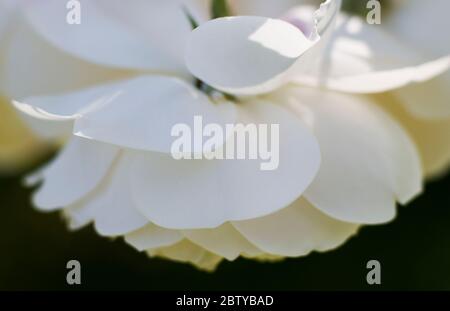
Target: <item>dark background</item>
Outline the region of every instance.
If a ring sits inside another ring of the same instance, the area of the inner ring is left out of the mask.
[[[149,259],[145,254],[139,253],[124,243],[122,239],[110,240],[98,236],[91,227],[69,233],[59,213],[45,214],[35,211],[29,203],[31,191],[21,187],[21,178],[0,178],[0,290],[57,290],[61,289],[80,290],[157,290],[346,290],[450,290],[450,176],[437,181],[429,183],[424,194],[407,207],[399,207],[399,214],[395,221],[387,225],[362,228],[361,232],[341,248],[327,253],[315,253],[304,258],[288,259],[278,263],[260,263],[243,259],[232,262],[223,262],[214,274],[199,271],[193,266],[157,259]],[[66,262],[72,259],[80,260],[82,268],[82,286],[68,286],[66,282]],[[380,260],[382,268],[382,286],[369,286],[366,282],[366,263],[372,259]]]
[[[128,246],[121,239],[111,240],[99,237],[91,227],[73,233],[69,232],[59,214],[43,214],[34,210],[29,203],[31,191],[20,186],[22,177],[0,178],[0,290],[118,290],[338,290],[450,290],[450,175],[437,181],[428,184],[425,193],[408,206],[399,208],[399,214],[395,221],[387,225],[362,228],[359,234],[342,247],[334,251],[322,254],[316,253],[304,258],[288,259],[278,263],[265,264],[243,259],[232,262],[223,262],[214,274],[202,272],[191,266],[158,259],[151,259]],[[72,259],[80,260],[82,268],[82,286],[68,286],[66,282],[66,262]],[[382,285],[369,286],[366,282],[366,263],[372,259],[380,260],[382,267]],[[345,7],[353,12],[364,12],[365,1],[346,1]]]

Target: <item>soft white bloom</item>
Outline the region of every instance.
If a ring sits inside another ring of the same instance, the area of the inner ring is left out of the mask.
[[[447,172],[450,162],[450,70],[445,73],[424,83],[412,85],[395,91],[394,95],[403,108],[397,105],[386,107],[398,118],[411,134],[417,144],[423,160],[425,171],[428,176],[439,176]],[[431,2],[416,0],[397,0],[399,5],[386,22],[386,30],[392,33],[411,49],[426,57],[441,57],[450,54],[450,43],[448,31],[450,27],[450,21],[448,17],[450,10],[450,2],[445,0],[439,0]]]
[[[421,192],[422,180],[420,159],[413,142],[393,118],[367,96],[334,92],[364,93],[383,92],[430,79],[448,69],[450,59],[441,55],[423,58],[382,31],[357,19],[339,15],[340,0],[328,0],[314,13],[308,5],[288,11],[293,1],[230,1],[235,17],[210,20],[210,2],[199,0],[172,0],[164,1],[134,0],[132,5],[123,1],[99,0],[81,1],[85,15],[81,25],[71,26],[65,22],[66,7],[56,0],[42,0],[21,5],[24,32],[36,40],[23,42],[17,34],[8,45],[8,61],[0,74],[12,96],[34,95],[15,103],[18,109],[39,121],[37,129],[42,129],[42,122],[50,124],[46,129],[49,136],[69,136],[68,144],[57,158],[28,180],[32,184],[43,181],[34,198],[35,206],[44,211],[62,210],[74,230],[92,222],[99,234],[106,236],[124,236],[127,242],[152,256],[162,256],[195,264],[209,270],[223,258],[232,260],[239,256],[264,259],[305,255],[312,251],[325,251],[337,247],[354,234],[361,225],[386,223],[395,217],[397,202],[405,204]],[[280,165],[276,171],[260,171],[258,161],[175,160],[170,156],[171,128],[176,123],[191,124],[194,115],[200,115],[208,122],[220,124],[238,123],[280,124]],[[26,59],[26,44],[43,47],[36,52],[49,62],[39,61],[45,79],[27,78],[48,85],[33,93],[34,82],[17,85],[18,72],[14,65]],[[195,77],[218,90],[238,97],[211,97],[195,87]],[[201,25],[192,32],[186,11]],[[263,14],[274,11],[275,18],[238,15]]]
[[[0,125],[0,174],[6,173],[10,173],[22,168],[24,163],[28,163],[30,151],[36,155],[43,151],[43,147],[29,130],[21,121],[17,114],[0,92],[0,114],[1,118]],[[0,47],[5,45],[5,40],[15,4],[15,2],[10,0],[2,0],[0,3]],[[0,55],[2,51],[0,48]],[[0,60],[0,67],[2,63]]]
[[[325,71],[328,75],[320,84],[325,85],[329,89],[352,93],[378,93],[386,91],[393,91],[372,97],[393,115],[409,133],[419,150],[425,175],[429,177],[440,176],[446,172],[450,163],[450,98],[450,70],[444,70],[439,74],[430,79],[426,72],[430,67],[419,67],[422,72],[405,69],[396,75],[383,70],[394,64],[399,67],[402,63],[406,67],[415,60],[435,60],[447,62],[450,54],[450,43],[447,32],[450,27],[448,16],[450,9],[450,1],[440,0],[431,2],[416,0],[391,0],[395,7],[390,14],[383,14],[382,25],[378,27],[365,24],[363,20],[357,17],[341,17],[333,39],[330,52],[324,62],[327,66],[315,68],[315,72]],[[417,75],[414,82],[404,87],[392,90],[392,86],[397,83],[399,87],[406,81],[402,78],[408,75]],[[315,85],[319,84],[318,80],[310,77],[302,77],[301,82]],[[376,75],[366,73],[374,70],[380,71]]]
[[[48,124],[29,118],[25,115],[19,115],[9,103],[12,98],[22,98],[31,94],[37,95],[64,92],[85,87],[98,83],[112,80],[129,75],[125,70],[114,70],[94,65],[62,52],[55,48],[34,31],[24,15],[20,5],[24,5],[28,1],[18,0],[0,0],[0,153],[0,173],[14,173],[27,167],[38,159],[56,144],[49,144],[48,138],[59,138],[60,124]],[[30,132],[30,126],[34,130]],[[58,145],[59,140],[55,140]]]

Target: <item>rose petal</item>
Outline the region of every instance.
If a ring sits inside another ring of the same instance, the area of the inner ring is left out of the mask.
[[[167,155],[145,152],[135,152],[133,183],[134,196],[139,209],[151,221],[165,228],[184,229],[214,228],[228,221],[249,219],[269,214],[287,206],[300,196],[312,180],[319,167],[320,155],[315,139],[297,118],[288,112],[272,104],[261,101],[244,103],[240,109],[240,122],[244,124],[279,124],[280,134],[279,165],[277,169],[269,171],[261,171],[261,160],[175,160]]]
[[[43,0],[38,3],[34,1],[27,2],[25,6],[26,16],[35,29],[45,38],[57,47],[73,55],[98,64],[122,68],[170,72],[185,75],[186,71],[183,62],[183,47],[186,41],[186,37],[192,29],[184,10],[186,6],[192,15],[199,17],[198,11],[207,9],[196,6],[202,2],[178,0],[158,1],[134,0],[132,6],[117,0],[81,0],[81,23],[76,25],[69,24],[66,20],[68,13],[65,2],[57,0]]]
[[[399,102],[397,98],[388,93],[377,96],[377,102],[393,115],[409,133],[417,146],[422,160],[422,164],[426,177],[431,178],[440,177],[447,172],[450,165],[450,134],[450,119],[440,120],[425,120],[411,115],[407,110],[403,102]]]
[[[276,18],[280,16],[288,10],[293,7],[299,4],[300,0],[275,0],[277,1],[269,0],[229,0],[230,5],[232,9],[232,13],[235,15],[248,16],[262,16],[267,17]]]
[[[450,96],[450,71],[447,71],[446,73],[423,83],[411,85],[394,91],[394,93],[402,102],[402,103],[408,112],[419,118],[434,121],[449,119],[450,117],[450,104],[449,100]]]
[[[201,116],[204,123],[225,124],[234,123],[236,116],[236,110],[233,104],[227,102],[213,103],[207,96],[185,82],[175,78],[159,76],[144,76],[120,82],[96,86],[92,88],[61,95],[25,99],[24,103],[14,102],[17,109],[30,116],[49,121],[68,122],[69,127],[74,121],[74,134],[81,137],[95,140],[133,149],[170,153],[173,141],[172,128],[177,124],[185,124],[193,126],[194,117]],[[193,154],[204,150],[193,149]]]
[[[387,31],[394,34],[400,39],[405,42],[410,46],[427,54],[427,56],[436,58],[441,57],[450,53],[450,41],[445,38],[446,31],[450,28],[450,21],[447,14],[450,10],[450,2],[446,0],[436,0],[432,2],[433,3],[419,0],[409,0],[400,2],[397,8],[391,12],[389,17],[383,24]]]
[[[233,223],[234,227],[246,238],[252,243],[267,253],[285,256],[304,256],[308,254],[312,251],[326,251],[337,247],[342,244],[357,231],[359,225],[342,222],[329,217],[323,214],[308,203],[305,199],[301,198],[288,207],[274,214],[265,217],[243,221]]]
[[[21,102],[17,101],[13,101],[14,106],[23,113],[31,117],[47,121],[59,121],[68,123],[72,125],[75,120],[90,110],[92,106],[101,106],[106,104],[110,101],[115,99],[123,87],[124,81],[118,83],[106,84],[70,93],[50,96],[42,96],[27,98]]]
[[[84,197],[96,188],[101,181],[105,177],[117,155],[119,149],[114,146],[91,141],[81,138],[73,137],[65,148],[57,158],[42,172],[43,176],[43,184],[36,193],[33,200],[35,205],[40,209],[49,211],[61,208],[72,204]]]
[[[324,86],[333,90],[355,93],[379,93],[399,88],[413,83],[424,82],[445,72],[450,66],[450,57],[446,56],[429,61],[425,61],[417,51],[406,45],[402,45],[396,38],[391,36],[380,28],[371,26],[358,17],[349,17],[345,15],[341,15],[338,21],[338,29],[333,35],[328,51],[323,60],[307,73],[298,74],[294,80],[298,83],[315,87]]]
[[[22,99],[31,95],[37,97],[49,94],[57,94],[85,87],[90,85],[117,79],[127,75],[122,71],[110,70],[79,60],[48,45],[45,41],[38,37],[30,27],[22,21],[9,33],[8,40],[0,53],[4,60],[0,64],[0,92],[6,94],[9,98]],[[63,105],[58,101],[53,110],[49,110],[49,114],[38,114],[39,120],[21,113],[20,117],[39,137],[54,139],[68,136],[72,131],[72,122],[44,122],[40,119],[67,120],[52,115],[52,112],[59,113],[69,112],[70,104]],[[50,108],[52,105],[44,105],[40,108]],[[26,104],[34,104],[26,99]],[[45,71],[45,80],[41,77]],[[34,110],[35,117],[38,110]],[[42,103],[47,102],[46,97]]]
[[[222,259],[222,257],[213,254],[198,246],[187,240],[182,240],[182,241],[172,246],[159,248],[152,250],[146,252],[151,256],[157,256],[170,259],[175,261],[186,262],[190,263],[201,269],[205,270],[210,271],[214,270],[218,265]]]
[[[25,168],[29,168],[35,161],[39,161],[48,152],[49,146],[46,145],[39,141],[21,120],[13,107],[4,99],[0,95],[0,114],[1,118],[0,125],[0,174],[13,174]],[[33,154],[33,158],[30,160],[30,154]]]
[[[177,230],[164,229],[153,224],[148,224],[147,226],[134,232],[130,233],[125,236],[125,241],[140,251],[168,246],[173,245],[179,242],[184,238],[182,234]]]
[[[125,155],[118,158],[111,169],[106,179],[89,199],[83,204],[83,208],[87,211],[94,222],[95,228],[100,235],[107,236],[118,236],[126,234],[139,229],[147,224],[148,220],[135,208],[131,194],[129,175],[130,173],[130,159]]]
[[[246,254],[250,256],[254,256],[263,253],[243,237],[232,225],[228,223],[216,228],[212,229],[186,230],[182,231],[183,235],[191,241],[196,244],[215,254],[219,255],[231,261],[234,260],[242,254]]]
[[[322,36],[326,37],[333,28],[335,19],[340,8],[341,0],[326,0],[315,13],[315,21],[314,30],[308,39],[301,30],[289,23],[282,20],[262,17],[249,16],[229,17],[216,19],[203,24],[192,32],[189,39],[186,55],[186,62],[189,69],[196,77],[217,89],[229,93],[241,95],[250,95],[269,92],[289,82],[296,72],[304,70],[322,51],[323,45],[321,44],[314,48]]]
[[[306,51],[312,47],[314,42],[307,39],[299,29],[284,21],[260,17],[227,17],[213,20],[204,24],[193,31],[188,45],[186,57],[187,66],[194,75],[211,86],[223,91],[236,94],[248,94],[262,92],[267,92],[279,86],[284,80],[280,76],[290,69]]]
[[[202,116],[204,124],[213,123],[222,125],[234,122],[236,117],[235,106],[230,103],[213,103],[207,96],[181,80],[174,78],[155,76],[145,76],[127,81],[122,84],[109,86],[108,94],[115,94],[111,96],[105,96],[101,101],[91,108],[81,113],[75,122],[75,135],[134,149],[170,153],[173,141],[172,128],[177,124],[187,124],[193,128],[194,116]],[[82,92],[73,94],[74,98],[78,96],[85,97],[88,93]],[[194,153],[203,151],[194,149]]]
[[[1,43],[5,32],[9,26],[12,20],[16,19],[16,12],[17,4],[16,0],[0,0],[0,41]]]
[[[30,25],[22,17],[8,33],[8,37],[0,52],[2,59],[0,63],[0,90],[10,98],[21,99],[32,96],[39,96],[51,94],[57,94],[84,88],[97,84],[128,77],[130,73],[123,70],[115,70],[106,68],[81,60],[55,48],[40,37]]]
[[[304,195],[309,202],[326,214],[342,221],[357,223],[382,223],[391,220],[395,215],[395,199],[404,204],[420,193],[422,188],[422,175],[418,153],[412,141],[403,130],[385,113],[375,105],[363,97],[352,96],[303,88],[293,89],[291,95],[286,95],[285,101],[293,111],[303,116],[305,108],[310,111],[310,125],[319,142],[323,158],[319,172]]]

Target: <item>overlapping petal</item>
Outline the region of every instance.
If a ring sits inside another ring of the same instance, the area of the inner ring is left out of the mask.
[[[412,0],[400,2],[398,7],[391,15],[384,25],[386,30],[396,35],[396,37],[405,42],[413,49],[418,51],[423,55],[429,58],[441,57],[450,55],[450,44],[449,40],[442,39],[446,36],[446,32],[450,27],[450,21],[446,13],[450,10],[450,2],[443,0],[432,1],[434,3],[427,3],[423,1]],[[395,91],[395,94],[402,100],[404,105],[407,110],[418,118],[430,120],[443,120],[450,117],[450,104],[448,99],[450,95],[448,86],[450,82],[450,74],[448,70],[446,73],[424,83],[412,85]]]
[[[450,9],[450,2],[445,0],[436,0],[432,2],[428,2],[419,0],[410,0],[406,1],[398,1],[398,7],[390,13],[390,17],[382,25],[391,33],[395,34],[395,36],[412,47],[429,57],[441,57],[450,54],[450,41],[444,39],[447,35],[448,30],[450,26],[450,21],[448,17],[448,13]]]
[[[0,173],[5,174],[14,173],[32,164],[29,155],[32,154],[37,162],[45,153],[49,146],[43,145],[35,135],[23,123],[14,109],[6,100],[0,96],[0,114],[1,118],[0,125]]]
[[[172,133],[172,127],[177,124],[185,124],[193,126],[194,116],[202,116],[205,123],[213,123],[223,125],[234,122],[236,118],[236,113],[234,105],[225,102],[215,104],[204,94],[185,82],[175,78],[159,76],[142,76],[137,78],[116,83],[102,85],[72,93],[54,96],[30,98],[22,103],[15,102],[18,109],[34,117],[49,120],[74,122],[74,133],[78,136],[134,149],[170,153],[173,140]],[[193,152],[200,152],[203,150],[193,150]]]
[[[265,17],[278,18],[292,7],[305,2],[304,0],[278,0],[274,1],[270,0],[229,0],[233,15],[250,16],[261,16]]]
[[[211,252],[221,256],[229,260],[234,260],[241,255],[254,256],[264,253],[244,238],[231,224],[227,223],[217,228],[211,229],[183,230],[183,234],[187,239]]]
[[[125,241],[137,249],[137,250],[142,251],[164,247],[170,246],[176,244],[185,238],[178,230],[174,230],[162,228],[153,224],[147,224],[146,226],[140,229],[125,235]]]
[[[208,271],[214,270],[223,258],[208,251],[185,239],[180,242],[174,245],[166,247],[163,247],[147,251],[148,255],[154,257],[161,257],[170,259],[176,261],[183,262],[187,262],[192,264],[201,269]]]
[[[382,223],[392,220],[395,215],[395,201],[406,203],[420,193],[422,184],[422,173],[418,153],[412,141],[402,128],[377,106],[365,98],[304,88],[291,90],[291,97],[285,92],[285,103],[301,117],[305,117],[305,111],[308,112],[311,127],[319,142],[322,154],[322,163],[318,174],[304,195],[307,200],[323,212],[339,220],[357,223]]]
[[[424,58],[417,49],[413,49],[379,27],[369,25],[359,17],[351,17],[341,14],[338,20],[337,29],[333,34],[328,51],[321,62],[311,69],[309,73],[303,73],[295,78],[296,83],[313,86],[324,86],[330,89],[354,93],[379,93],[399,88],[407,85],[426,81],[443,73],[450,68],[450,58],[447,54],[434,59]]]
[[[450,71],[447,72],[423,83],[411,85],[394,91],[393,93],[402,101],[402,103],[408,112],[419,118],[427,120],[439,122],[446,119],[450,119],[450,87]]]
[[[74,137],[70,141],[66,147],[51,164],[46,167],[40,174],[43,184],[36,193],[34,197],[34,205],[40,209],[48,211],[57,209],[69,206],[82,199],[95,189],[108,173],[118,153],[118,148],[114,146],[97,142],[87,140],[82,138]]]
[[[0,43],[1,43],[5,36],[5,32],[10,24],[11,20],[15,18],[15,11],[17,6],[17,2],[14,0],[0,0]]]
[[[356,232],[358,225],[339,221],[325,215],[309,204],[304,198],[300,198],[290,206],[272,215],[239,222],[234,222],[233,225],[242,235],[255,245],[266,253],[287,256],[304,256],[308,254],[312,251],[326,251],[337,247],[343,243]]]
[[[126,77],[130,74],[124,71],[108,69],[88,63],[55,49],[38,36],[22,18],[18,20],[8,33],[5,44],[0,46],[0,90],[4,95],[12,99],[21,100],[30,96],[46,96],[75,90],[87,87],[93,84],[104,83]],[[71,133],[71,125],[64,122],[57,122],[49,123],[35,118],[31,118],[25,115],[21,115],[21,119],[17,119],[17,123],[24,122],[37,135],[44,138],[60,138]],[[56,103],[59,107],[55,108],[55,112],[63,112],[66,104]]]
[[[172,136],[172,128],[178,124],[185,124],[194,129],[194,117],[202,116],[204,124],[212,123],[224,126],[236,120],[236,109],[230,102],[213,103],[211,99],[184,81],[174,78],[151,76],[138,78],[128,81],[121,85],[112,87],[115,91],[112,97],[108,97],[103,103],[97,104],[81,114],[75,123],[74,133],[79,136],[106,142],[133,149],[170,153],[172,144],[174,140]],[[197,148],[191,151],[194,153],[203,152]],[[226,137],[221,141],[222,145]]]
[[[82,224],[81,218],[88,220],[93,222],[96,230],[100,235],[107,236],[118,236],[126,234],[144,227],[149,221],[141,214],[135,208],[131,194],[129,172],[130,162],[128,158],[122,155],[118,157],[105,178],[92,193],[69,208],[71,214],[85,215],[78,219]]]
[[[97,84],[125,78],[130,75],[129,71],[106,68],[81,60],[55,48],[39,36],[33,28],[21,17],[8,32],[6,42],[0,46],[0,90],[3,94],[15,99],[21,99],[32,96],[39,96],[72,91],[88,87]]]
[[[264,171],[260,169],[261,160],[175,160],[167,155],[145,152],[135,152],[132,182],[136,204],[141,212],[152,222],[165,228],[184,229],[214,228],[228,221],[249,219],[270,214],[287,206],[298,198],[314,178],[320,164],[320,153],[315,139],[301,121],[287,111],[272,104],[262,101],[244,103],[240,109],[238,122],[244,124],[279,124],[280,129],[279,136],[279,166],[276,170]]]
[[[425,174],[427,178],[434,178],[439,177],[446,172],[450,166],[450,132],[450,119],[441,119],[443,120],[431,119],[431,120],[420,118],[410,114],[403,101],[399,101],[399,99],[391,93],[381,94],[376,97],[377,103],[383,107],[387,111],[406,129],[414,141],[417,147],[421,157],[422,165]]]
[[[186,71],[183,61],[183,47],[186,41],[187,35],[192,29],[186,14],[185,8],[201,22],[200,18],[206,19],[206,8],[202,0],[177,0],[157,1],[137,0],[131,5],[123,5],[123,1],[115,0],[81,0],[81,24],[74,26],[68,23],[65,18],[68,13],[65,2],[57,0],[45,0],[41,1],[28,1],[25,5],[26,16],[35,29],[45,38],[55,46],[70,54],[97,64],[122,68],[170,72],[185,75]]]
[[[309,37],[305,36],[300,29],[283,20],[251,16],[230,17],[213,20],[202,25],[193,31],[189,40],[186,55],[186,60],[188,68],[197,78],[222,91],[235,94],[248,95],[269,92],[290,81],[294,73],[305,70],[312,60],[319,55],[322,50],[323,45],[314,48],[320,40],[320,36],[326,36],[327,31],[333,28],[335,19],[340,6],[340,0],[326,0],[315,14],[315,21],[314,30]]]

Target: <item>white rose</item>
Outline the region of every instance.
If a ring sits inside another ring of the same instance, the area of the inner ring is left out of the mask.
[[[70,140],[58,158],[29,179],[30,183],[44,182],[34,197],[35,206],[44,211],[62,210],[74,229],[93,222],[98,233],[105,236],[124,236],[127,242],[150,255],[190,262],[205,269],[212,269],[223,257],[231,261],[241,255],[252,258],[272,258],[302,256],[314,251],[325,251],[337,247],[354,234],[361,225],[386,223],[395,217],[397,202],[405,204],[421,192],[422,172],[417,148],[396,121],[369,98],[347,93],[368,93],[383,92],[430,79],[448,69],[449,58],[425,59],[393,40],[385,33],[358,20],[339,15],[340,0],[327,0],[315,14],[307,7],[300,7],[276,19],[246,16],[209,20],[209,1],[161,1],[135,0],[132,5],[119,1],[81,1],[86,14],[81,25],[71,26],[64,22],[65,7],[58,1],[47,0],[28,4],[22,8],[24,15],[39,35],[59,50],[95,68],[116,68],[131,70],[129,79],[98,85],[80,79],[91,87],[53,95],[35,96],[15,103],[18,109],[35,118],[56,126],[52,134],[58,137],[65,128]],[[194,115],[201,115],[211,122],[220,124],[237,123],[280,123],[280,166],[276,171],[262,172],[254,161],[187,160],[175,161],[170,154],[170,128],[177,123],[191,123]],[[234,95],[239,103],[227,98],[212,98],[195,87],[195,77],[200,79],[217,90]],[[258,9],[267,5],[259,1],[246,1],[246,11],[241,12],[235,1],[233,9],[236,15],[252,13],[250,2]],[[193,33],[185,9],[201,24]],[[353,35],[350,39],[342,39],[342,26]],[[332,61],[317,62],[321,56],[332,55]],[[271,1],[281,11],[286,3]],[[387,57],[378,58],[378,49]]]

